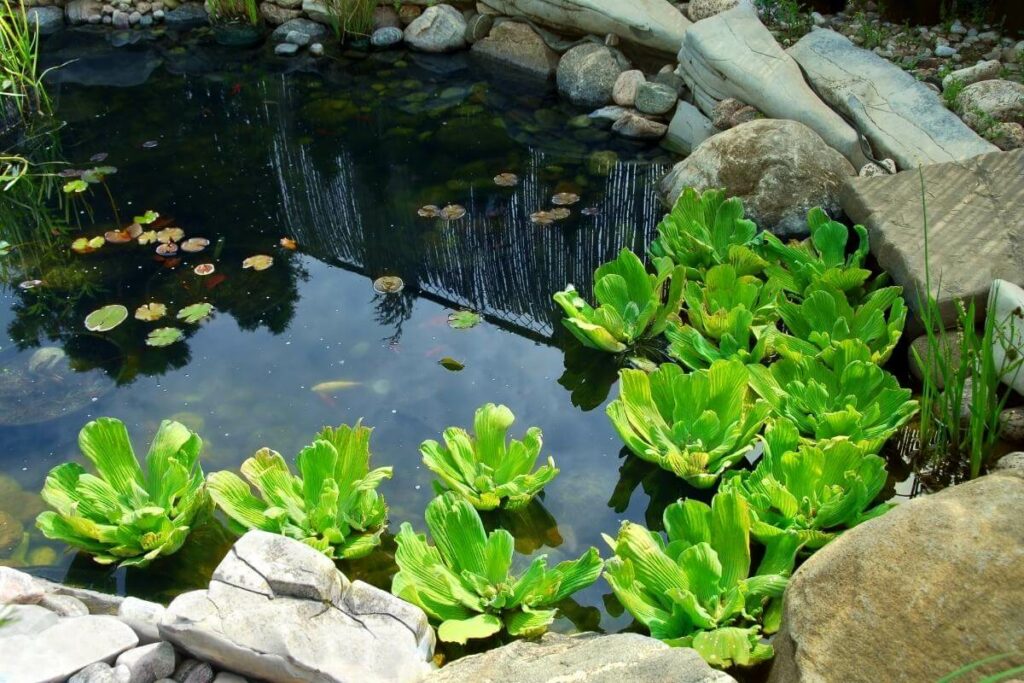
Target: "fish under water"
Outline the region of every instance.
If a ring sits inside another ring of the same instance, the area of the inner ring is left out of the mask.
[[[324,393],[342,390],[360,386],[361,382],[346,380],[334,380],[330,381],[322,382],[312,386],[312,391],[318,393]]]

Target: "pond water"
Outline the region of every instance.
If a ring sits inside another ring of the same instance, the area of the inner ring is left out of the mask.
[[[418,445],[451,425],[471,426],[474,409],[487,402],[505,403],[516,413],[513,436],[536,424],[563,473],[522,517],[509,520],[523,556],[547,552],[553,562],[577,556],[627,519],[659,525],[662,506],[686,492],[682,482],[625,454],[602,408],[615,373],[608,356],[584,352],[561,328],[550,295],[571,282],[589,292],[593,269],[625,246],[642,252],[662,213],[652,189],[669,162],[657,149],[625,142],[574,117],[584,113],[559,102],[551,86],[516,82],[458,56],[436,60],[391,52],[371,59],[352,53],[317,73],[284,73],[238,56],[228,69],[181,72],[168,60],[138,86],[77,85],[90,60],[71,66],[58,92],[57,117],[67,122],[53,140],[69,167],[116,166],[105,191],[98,185],[71,208],[83,227],[20,250],[25,261],[9,261],[0,306],[3,417],[0,423],[0,505],[30,527],[39,503],[21,491],[37,492],[50,468],[77,455],[77,432],[88,419],[111,415],[127,423],[138,452],[144,452],[161,418],[176,418],[201,433],[204,470],[233,469],[262,445],[292,457],[321,427],[359,420],[373,427],[373,465],[394,465],[395,477],[381,488],[391,507],[392,532],[405,520],[420,528],[433,477],[421,466]],[[38,564],[47,553],[28,554],[30,571],[79,584],[164,600],[204,583],[232,539],[215,525],[195,532],[181,552],[144,570],[111,571],[59,548],[55,565]],[[211,240],[205,252],[161,258],[150,245],[111,244],[84,256],[67,249],[73,237],[99,235],[115,226],[114,206],[123,224],[150,208],[190,236]],[[129,321],[105,334],[87,334],[82,320],[97,307],[118,302],[131,310],[155,300],[172,311],[203,300],[215,306],[212,317],[197,325],[179,324],[187,338],[164,349],[144,345],[148,331],[177,321]],[[628,624],[601,581],[563,609],[580,627],[618,630]],[[344,570],[387,588],[393,568],[386,548]],[[554,192],[579,193],[570,218],[550,225],[533,225],[529,214],[550,206]],[[418,217],[419,206],[465,205],[466,217],[452,222]],[[481,311],[486,320],[468,331],[449,328],[447,314],[460,309]],[[371,285],[381,275],[398,275],[406,282],[400,295],[379,295]],[[267,270],[242,269],[242,260],[258,253],[274,258]],[[518,187],[497,187],[492,178],[503,171],[519,175]],[[199,263],[215,263],[216,274],[200,278],[192,270]],[[352,386],[315,392],[313,386],[338,379]],[[448,356],[466,366],[450,372],[438,362]],[[44,285],[23,291],[17,283],[40,278]],[[296,252],[279,246],[282,236],[296,240]],[[22,224],[31,228],[36,215],[24,212]],[[34,531],[30,548],[46,547]]]

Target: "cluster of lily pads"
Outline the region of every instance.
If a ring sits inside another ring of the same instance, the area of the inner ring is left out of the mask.
[[[616,538],[607,539],[615,553],[604,572],[618,599],[653,636],[673,645],[691,646],[713,665],[754,664],[774,655],[763,636],[779,628],[782,593],[799,557],[824,546],[842,531],[885,512],[889,506],[875,504],[888,476],[879,449],[919,410],[916,402],[881,365],[890,357],[902,333],[907,313],[900,288],[888,286],[864,267],[869,245],[864,227],[854,226],[857,243],[851,246],[851,230],[815,208],[808,215],[809,239],[787,244],[743,217],[742,202],[714,189],[700,194],[688,188],[660,225],[650,251],[653,274],[629,249],[596,270],[593,306],[571,286],[553,296],[566,315],[562,323],[586,347],[622,356],[636,368],[621,368],[619,396],[607,406],[607,414],[629,451],[702,489],[721,484],[709,505],[685,498],[663,510],[667,540],[637,524],[625,522]],[[761,561],[751,574],[751,536],[764,548]],[[754,469],[733,469],[758,449],[763,452]]]

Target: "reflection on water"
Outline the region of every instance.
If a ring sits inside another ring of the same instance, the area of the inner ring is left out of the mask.
[[[521,557],[547,552],[552,563],[576,557],[626,520],[642,521],[680,491],[627,460],[620,471],[619,441],[601,409],[615,380],[615,368],[576,346],[561,329],[550,296],[570,282],[587,291],[594,268],[626,245],[642,251],[661,213],[652,190],[667,161],[655,150],[625,142],[592,126],[545,87],[502,82],[472,66],[442,75],[397,52],[388,61],[347,59],[322,74],[266,74],[250,64],[230,73],[155,73],[144,85],[122,88],[62,84],[58,113],[69,121],[58,137],[70,164],[88,169],[90,157],[103,152],[119,172],[108,181],[122,216],[156,209],[164,220],[212,243],[205,252],[164,258],[137,244],[115,245],[68,259],[65,239],[49,255],[23,260],[15,277],[38,277],[48,284],[38,290],[4,289],[0,311],[4,367],[21,368],[41,346],[62,349],[73,368],[102,374],[104,391],[66,386],[65,408],[40,425],[0,425],[0,469],[34,492],[51,466],[76,456],[76,432],[87,419],[107,414],[124,420],[137,443],[148,443],[161,418],[179,419],[204,437],[203,469],[235,468],[262,445],[292,456],[323,426],[362,419],[373,428],[374,463],[395,466],[395,477],[381,488],[391,507],[392,530],[405,519],[422,528],[422,512],[432,493],[430,473],[419,464],[418,444],[452,425],[468,425],[477,406],[489,401],[507,404],[517,416],[513,436],[536,424],[563,473],[534,505],[515,515],[488,514],[486,523],[512,529]],[[203,583],[231,540],[216,520],[194,532],[181,552],[142,571],[114,572],[69,554],[56,566],[34,570],[96,587],[165,599]],[[210,319],[184,328],[186,340],[161,350],[144,345],[153,324],[131,319],[108,334],[87,334],[81,322],[90,310],[118,302],[131,310],[153,300],[173,310],[204,300],[216,308]],[[605,609],[607,588],[601,583],[577,595],[558,627],[622,628],[629,620]],[[380,552],[345,567],[347,572],[386,587],[393,569],[393,544],[388,538]],[[51,379],[27,375],[28,381],[0,394],[0,402],[31,412]],[[560,191],[582,196],[565,221],[538,227],[528,219]],[[467,216],[452,222],[417,217],[417,207],[452,202],[467,207]],[[458,307],[484,312],[486,322],[470,330],[452,330],[446,315]],[[90,205],[97,223],[88,236],[108,230],[112,216],[104,195],[93,193]],[[400,295],[378,295],[370,282],[384,274],[401,276],[407,285]],[[274,265],[261,273],[242,269],[243,258],[271,254]],[[492,178],[503,171],[519,175],[517,187],[497,187]],[[216,275],[200,277],[192,269],[204,261],[216,264]],[[351,383],[331,393],[310,390],[331,380]],[[466,367],[449,373],[437,362],[448,356]],[[84,280],[90,282],[89,296],[70,298]],[[294,253],[278,245],[285,235],[299,243]]]

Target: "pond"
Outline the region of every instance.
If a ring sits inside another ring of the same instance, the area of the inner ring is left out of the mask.
[[[383,485],[394,533],[403,520],[420,528],[433,477],[420,463],[418,445],[452,425],[471,427],[474,409],[488,402],[506,404],[516,414],[513,437],[536,424],[562,473],[527,512],[507,520],[524,555],[547,553],[553,562],[578,556],[629,519],[659,527],[663,505],[685,494],[710,499],[711,491],[695,492],[670,474],[626,455],[603,410],[616,371],[604,354],[584,350],[562,328],[550,295],[570,283],[589,292],[594,268],[627,246],[642,254],[663,211],[653,191],[669,160],[657,148],[626,142],[597,127],[544,84],[514,81],[458,55],[438,60],[395,51],[370,58],[354,52],[318,72],[283,73],[243,56],[217,71],[168,61],[140,84],[115,88],[86,73],[95,56],[68,67],[57,96],[57,117],[67,122],[52,142],[70,168],[117,167],[105,182],[71,202],[73,230],[37,247],[41,257],[8,267],[0,308],[4,373],[0,504],[30,527],[39,502],[16,489],[36,493],[50,467],[78,456],[77,432],[88,419],[111,415],[127,423],[137,451],[144,451],[162,418],[178,419],[203,436],[203,470],[235,469],[263,445],[292,458],[323,426],[362,421],[373,428],[373,465],[394,465],[394,478]],[[193,533],[182,551],[143,570],[110,571],[59,546],[55,565],[43,566],[45,542],[33,530],[27,562],[37,575],[163,601],[205,583],[232,539],[216,525]],[[67,247],[79,235],[93,237],[115,227],[115,208],[122,224],[150,209],[161,214],[155,226],[174,226],[211,242],[203,252],[160,257],[152,244],[108,244],[90,254],[73,254]],[[562,609],[578,628],[621,630],[631,622],[600,581]],[[123,304],[131,312],[150,302],[164,303],[171,315],[159,322],[129,320],[109,333],[88,334],[82,320],[100,305]],[[380,552],[343,568],[386,589],[393,570],[390,539]],[[568,219],[537,225],[529,218],[561,191],[580,195]],[[159,349],[144,344],[150,330],[170,325],[185,330],[184,340]],[[198,324],[179,323],[172,313],[197,301],[211,303],[215,312]],[[467,215],[452,221],[417,216],[420,206],[464,205]],[[447,316],[457,310],[479,311],[485,321],[469,330],[451,329]],[[372,281],[384,274],[403,278],[400,294],[377,294]],[[243,260],[256,254],[273,257],[266,270],[243,269]],[[516,187],[498,187],[493,178],[504,171],[518,175]],[[212,276],[194,274],[201,262],[216,265]],[[18,282],[40,278],[44,285],[23,291]],[[228,63],[214,50],[203,64]],[[296,241],[295,251],[280,246],[282,237]],[[563,618],[555,629],[574,628]]]

